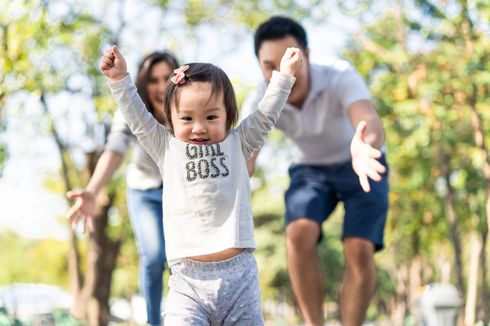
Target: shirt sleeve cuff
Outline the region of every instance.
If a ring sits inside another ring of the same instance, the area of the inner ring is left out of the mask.
[[[115,81],[109,80],[108,82],[108,86],[109,84],[110,88],[115,89],[123,87],[126,87],[127,85],[132,83],[131,78],[129,73],[127,73],[123,78]]]
[[[273,80],[275,80],[280,87],[284,86],[289,87],[295,82],[296,78],[293,76],[274,70],[272,74],[271,82]]]

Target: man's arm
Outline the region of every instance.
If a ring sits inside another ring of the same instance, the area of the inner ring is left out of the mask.
[[[384,143],[384,133],[381,120],[373,106],[369,100],[361,100],[352,104],[347,110],[351,123],[356,130],[355,134],[351,142],[350,148],[352,157],[352,165],[354,170],[359,177],[360,185],[366,193],[370,191],[369,179],[376,181],[381,181],[381,174],[385,172],[386,168],[378,160],[382,154],[380,150]]]
[[[365,133],[365,142],[375,148],[380,149],[383,145],[385,141],[384,131],[383,129],[382,122],[375,109],[371,101],[367,100],[361,100],[352,104],[347,110],[351,123],[354,129],[356,128],[361,121],[366,121],[367,125]]]

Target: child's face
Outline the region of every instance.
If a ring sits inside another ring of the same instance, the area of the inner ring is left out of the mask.
[[[211,97],[212,90],[210,83],[200,82],[192,82],[191,84],[181,88],[178,95],[179,96],[178,107],[172,106],[171,111],[171,118],[175,137],[180,140],[188,143],[197,144],[213,144],[223,141],[226,135],[226,126],[227,116],[222,95]]]

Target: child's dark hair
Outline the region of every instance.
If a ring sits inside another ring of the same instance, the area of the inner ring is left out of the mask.
[[[233,87],[228,77],[222,69],[210,63],[188,63],[189,68],[185,72],[184,84],[177,84],[169,80],[167,83],[164,98],[164,109],[165,117],[173,131],[173,127],[171,117],[171,108],[172,104],[178,107],[179,98],[178,94],[178,90],[189,85],[194,82],[201,82],[210,83],[212,91],[211,97],[218,96],[222,96],[227,115],[226,130],[229,131],[236,121],[238,117],[238,111],[236,99]]]
[[[150,78],[151,71],[154,66],[160,62],[164,62],[173,70],[179,66],[176,57],[171,53],[167,51],[162,52],[156,51],[144,57],[138,66],[138,70],[135,84],[137,88],[138,92],[146,106],[149,112],[155,116],[154,110],[156,109],[152,105],[148,95],[147,88]]]
[[[263,42],[269,40],[275,40],[280,39],[289,35],[295,38],[299,46],[303,49],[307,49],[307,36],[305,31],[303,27],[298,23],[294,20],[290,18],[282,16],[273,16],[268,20],[262,23],[257,29],[255,33],[254,40],[255,53],[258,58],[258,52]]]

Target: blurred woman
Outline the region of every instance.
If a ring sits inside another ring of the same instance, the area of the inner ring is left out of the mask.
[[[131,161],[127,171],[128,201],[129,215],[136,240],[140,259],[139,281],[140,289],[146,301],[148,321],[149,325],[161,325],[161,314],[160,309],[163,286],[163,272],[166,259],[165,252],[165,242],[163,230],[162,201],[162,179],[156,164],[136,140],[119,111],[116,111],[111,129],[105,149],[98,162],[93,175],[84,190],[67,192],[67,196],[71,199],[75,200],[75,204],[70,208],[67,215],[70,220],[76,215],[84,215],[91,224],[96,212],[96,197],[98,193],[111,179],[115,171],[122,163],[130,145],[133,147]],[[178,65],[176,58],[168,52],[153,52],[142,60],[139,66],[136,82],[137,89],[147,108],[160,123],[164,124],[163,99],[166,82]]]

